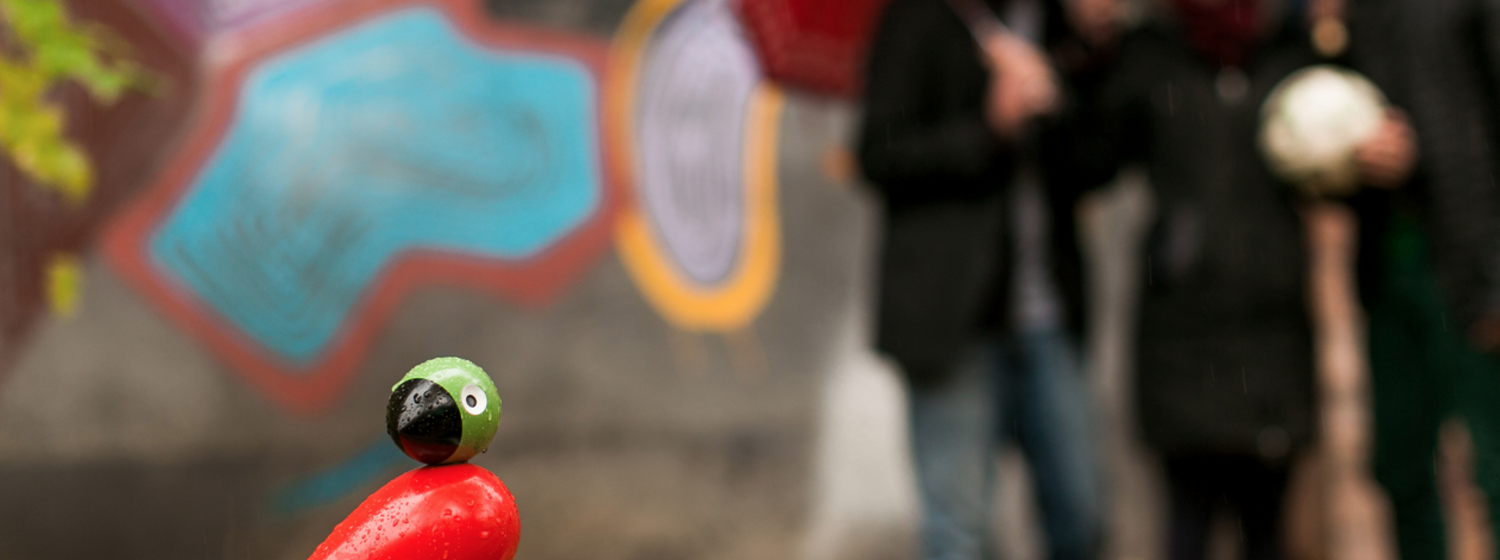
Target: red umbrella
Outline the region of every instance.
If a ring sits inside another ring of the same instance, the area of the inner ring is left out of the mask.
[[[880,12],[889,0],[735,0],[736,6],[762,62],[765,73],[771,78],[786,85],[844,98],[856,98],[861,91],[866,51]]]

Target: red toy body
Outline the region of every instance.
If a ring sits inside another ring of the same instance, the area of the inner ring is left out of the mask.
[[[519,514],[512,495],[496,475],[481,467],[464,463],[452,465],[422,467],[401,475],[375,492],[344,520],[316,550],[309,560],[509,560],[515,556],[520,534]]]

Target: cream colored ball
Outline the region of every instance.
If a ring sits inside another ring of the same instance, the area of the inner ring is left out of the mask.
[[[1276,86],[1261,109],[1260,147],[1272,171],[1279,177],[1313,196],[1343,196],[1354,193],[1359,186],[1354,155],[1357,147],[1377,132],[1386,114],[1386,100],[1377,87],[1362,75],[1347,69],[1331,65],[1316,65],[1294,72]]]

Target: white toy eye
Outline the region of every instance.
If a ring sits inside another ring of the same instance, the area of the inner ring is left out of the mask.
[[[484,391],[474,384],[466,385],[462,390],[460,399],[462,406],[470,415],[479,415],[485,411],[487,404],[487,397]]]

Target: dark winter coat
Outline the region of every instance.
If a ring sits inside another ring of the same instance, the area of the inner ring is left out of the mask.
[[[1080,181],[1099,183],[1113,176],[1119,165],[1134,161],[1145,165],[1154,194],[1156,213],[1140,259],[1142,297],[1136,334],[1137,409],[1145,441],[1167,454],[1228,453],[1279,457],[1311,439],[1314,414],[1312,337],[1306,299],[1306,257],[1296,194],[1270,174],[1256,147],[1258,111],[1271,89],[1290,73],[1316,61],[1301,32],[1291,28],[1267,38],[1249,53],[1239,79],[1189,48],[1181,29],[1162,21],[1128,34],[1119,51],[1119,62],[1089,113],[1074,121],[1072,172]]]
[[[990,77],[970,31],[944,0],[893,0],[883,13],[872,44],[866,75],[863,121],[856,148],[862,171],[881,199],[883,216],[877,277],[876,341],[878,349],[895,359],[912,382],[922,383],[940,379],[981,333],[1004,328],[1010,269],[1007,196],[1014,163],[1013,147],[999,139],[984,121],[982,108]],[[1067,324],[1076,333],[1082,329],[1082,284],[1074,218],[1077,193],[1045,188],[1051,213],[1052,275],[1061,293]],[[1063,21],[1056,0],[1043,1],[1049,36],[1056,37]],[[990,2],[998,14],[1001,1]]]
[[[1395,192],[1368,188],[1354,200],[1361,219],[1359,267],[1362,297],[1380,294],[1385,232],[1392,212],[1399,208],[1414,214],[1424,227],[1434,268],[1451,305],[1454,329],[1464,329],[1481,314],[1500,315],[1500,186],[1496,186],[1500,163],[1500,25],[1500,3],[1493,0],[1361,0],[1351,10],[1351,65],[1371,78],[1409,117],[1418,139],[1419,163],[1411,182]]]

